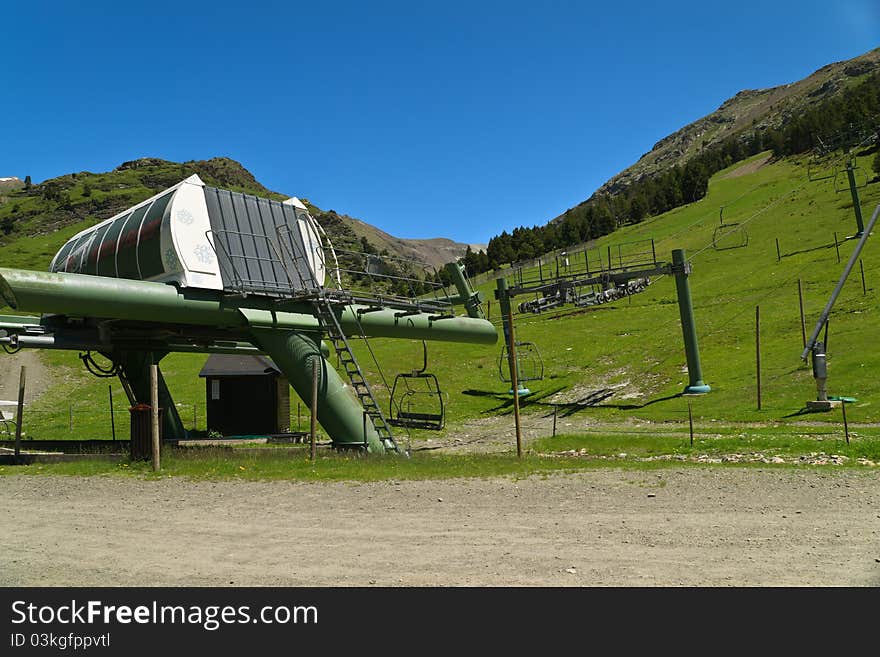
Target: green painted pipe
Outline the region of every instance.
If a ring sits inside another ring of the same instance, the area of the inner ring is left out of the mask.
[[[702,376],[700,356],[691,296],[688,279],[689,271],[684,250],[677,249],[672,251],[672,269],[675,278],[684,343],[689,376],[689,385],[684,389],[684,394],[702,394],[707,393],[711,390],[710,386],[704,383]]]
[[[363,445],[366,439],[369,453],[384,453],[385,449],[369,417],[365,418],[363,409],[353,393],[351,387],[344,384],[338,374],[322,355],[317,336],[294,331],[281,331],[269,329],[254,329],[253,341],[270,356],[285,375],[296,392],[304,400],[312,400],[312,364],[317,361],[319,369],[317,419],[337,447],[355,447]]]
[[[67,273],[54,273],[0,268],[0,295],[9,306],[19,311],[152,322],[203,325],[218,327],[255,327],[316,332],[320,327],[309,302],[291,302],[280,305],[275,300],[254,296],[234,298],[217,291],[189,288],[181,289],[169,284]],[[387,337],[485,344],[495,344],[498,336],[495,328],[489,321],[468,317],[437,318],[425,313],[405,314],[389,309],[366,312],[365,306],[346,306],[340,317],[342,328],[349,335],[365,334],[371,337]]]
[[[453,303],[463,304],[469,317],[474,318],[485,318],[480,305],[483,299],[480,293],[474,291],[466,277],[464,266],[455,262],[447,263],[446,267],[458,292],[458,296],[452,299]]]

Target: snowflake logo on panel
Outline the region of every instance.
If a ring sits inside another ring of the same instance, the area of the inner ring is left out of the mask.
[[[188,210],[184,208],[177,211],[176,216],[177,221],[185,225],[190,225],[194,222],[194,218],[192,214]]]
[[[166,270],[174,269],[178,267],[178,259],[176,253],[173,248],[168,248],[164,254],[163,260],[165,265]]]
[[[210,247],[204,244],[199,244],[194,250],[194,254],[200,263],[211,265],[214,261],[214,257]]]

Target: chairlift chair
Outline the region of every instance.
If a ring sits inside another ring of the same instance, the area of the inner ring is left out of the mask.
[[[531,342],[522,342],[516,341],[517,378],[519,383],[536,380],[544,380],[544,363],[537,345]],[[498,368],[499,376],[502,382],[511,383],[511,379],[508,364],[508,347],[506,343],[502,348],[498,361]]]
[[[445,424],[445,404],[442,391],[437,378],[434,374],[427,372],[427,346],[423,340],[423,368],[406,373],[401,373],[396,376],[392,387],[388,422],[394,426],[427,430],[442,430]]]
[[[713,232],[712,244],[713,248],[717,251],[741,248],[748,246],[749,236],[745,226],[738,223],[727,223],[716,227]],[[738,239],[730,240],[724,239],[735,235]]]

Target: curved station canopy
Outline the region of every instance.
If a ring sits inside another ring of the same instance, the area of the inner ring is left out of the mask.
[[[323,285],[326,273],[322,246],[315,223],[302,203],[295,197],[282,202],[206,186],[196,174],[180,183],[119,214],[75,235],[58,252],[49,267],[52,271],[171,283],[184,287],[277,294],[315,290]]]

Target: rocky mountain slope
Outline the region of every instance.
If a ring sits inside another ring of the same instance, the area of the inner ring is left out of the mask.
[[[790,119],[838,94],[865,76],[880,70],[880,47],[853,59],[826,65],[800,81],[771,88],[741,91],[726,101],[714,112],[684,127],[659,141],[633,165],[613,177],[598,189],[595,195],[614,194],[624,189],[637,180],[685,163],[703,150],[739,133],[770,128],[777,129],[787,124]]]

